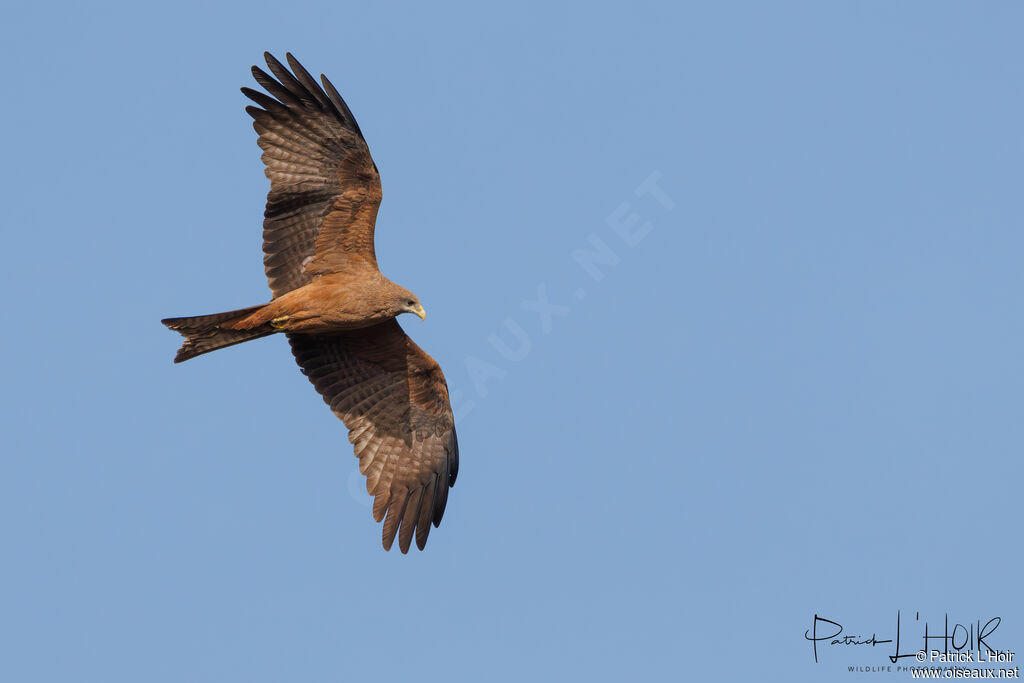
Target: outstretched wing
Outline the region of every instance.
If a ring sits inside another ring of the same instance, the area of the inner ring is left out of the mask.
[[[379,175],[361,132],[349,108],[325,76],[321,76],[322,88],[290,53],[286,55],[291,71],[268,53],[264,54],[273,77],[256,66],[251,67],[255,79],[271,96],[243,87],[242,92],[260,106],[245,108],[253,119],[271,187],[266,204],[263,239],[264,261],[269,284],[275,297],[308,283],[317,274],[338,271],[354,258],[368,261],[376,267],[374,248],[374,225],[382,195]]]
[[[421,350],[393,320],[367,328],[328,335],[288,334],[298,364],[333,411],[349,428],[349,438],[360,461],[360,471],[367,476],[367,491],[374,496],[373,514],[376,521],[384,520],[382,543],[389,550],[397,534],[401,551],[407,553],[415,530],[416,545],[423,550],[432,524],[438,527],[445,509],[449,487],[455,484],[458,467],[458,445],[446,382],[437,361]]]

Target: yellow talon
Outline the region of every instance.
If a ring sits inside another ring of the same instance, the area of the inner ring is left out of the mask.
[[[285,323],[289,320],[290,316],[286,315],[272,319],[270,322],[271,326],[276,329],[281,329]]]

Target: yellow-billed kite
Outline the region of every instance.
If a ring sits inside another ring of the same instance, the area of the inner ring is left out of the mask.
[[[249,106],[271,187],[266,204],[263,235],[264,265],[273,297],[267,304],[224,313],[162,320],[165,325],[187,337],[174,360],[180,362],[214,350],[280,332],[286,333],[299,366],[347,429],[373,502],[374,519],[383,522],[383,545],[388,550],[397,536],[402,553],[408,552],[414,532],[417,546],[423,550],[432,524],[438,527],[458,471],[458,445],[446,382],[438,363],[406,336],[394,317],[407,312],[425,318],[424,310],[415,294],[387,279],[378,268],[374,248],[375,221],[382,195],[378,171],[351,111],[327,78],[321,75],[322,86],[288,53],[289,70],[267,52],[265,57],[273,77],[254,65],[251,73],[269,95],[243,87],[242,92],[260,107]]]

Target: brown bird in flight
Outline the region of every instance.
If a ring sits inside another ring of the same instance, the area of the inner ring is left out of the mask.
[[[161,320],[164,325],[186,336],[174,362],[181,362],[211,351],[280,332],[285,332],[299,366],[347,429],[370,495],[374,496],[373,517],[383,523],[383,545],[388,551],[397,536],[402,553],[408,552],[414,532],[417,546],[423,550],[432,524],[438,527],[458,471],[458,444],[446,382],[438,363],[408,338],[394,318],[406,312],[425,318],[424,310],[415,294],[387,279],[378,268],[374,248],[375,221],[382,196],[379,174],[360,129],[348,107],[329,80],[321,74],[322,87],[291,54],[286,54],[291,71],[268,53],[264,55],[273,77],[254,65],[251,73],[269,95],[243,87],[242,92],[259,106],[248,106],[271,185],[266,204],[263,237],[265,271],[274,297],[267,304],[223,313]]]

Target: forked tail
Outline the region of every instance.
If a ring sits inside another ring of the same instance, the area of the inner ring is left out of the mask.
[[[262,308],[262,305],[228,312],[192,317],[168,318],[161,321],[164,325],[186,337],[185,341],[177,353],[174,362],[178,363],[215,350],[272,334],[278,332],[268,324],[250,329],[238,330],[221,328],[223,324],[245,317]]]

